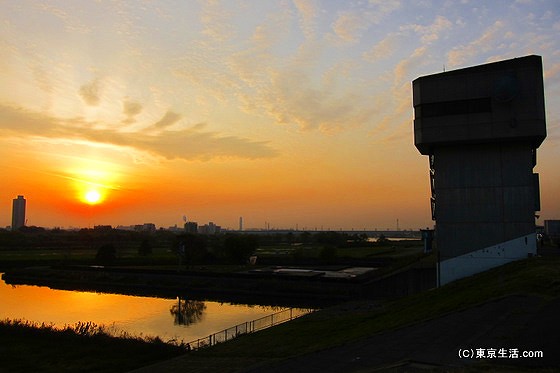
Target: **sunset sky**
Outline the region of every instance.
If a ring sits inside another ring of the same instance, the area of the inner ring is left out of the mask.
[[[86,227],[100,224],[123,225],[154,223],[159,227],[182,225],[183,215],[200,224],[211,222],[237,230],[240,215],[246,227],[349,229],[396,228],[397,218],[401,229],[431,227],[428,160],[413,147],[411,81],[420,76],[530,54],[543,56],[548,137],[539,149],[537,170],[541,179],[541,224],[544,219],[560,219],[560,0],[483,1],[330,0],[126,1],[0,1],[0,165],[2,172],[0,195],[0,227],[11,225],[12,199],[23,194],[27,200],[27,224],[48,227]]]

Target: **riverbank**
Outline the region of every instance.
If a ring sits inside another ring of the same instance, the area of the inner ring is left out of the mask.
[[[174,371],[193,372],[298,371],[302,367],[325,372],[337,366],[332,359],[345,363],[344,371],[397,367],[414,366],[411,356],[429,361],[432,369],[475,371],[482,369],[505,372],[535,369],[552,372],[559,364],[557,350],[558,324],[554,320],[560,309],[560,257],[529,258],[448,285],[441,288],[388,302],[354,301],[340,304],[276,327],[235,339],[229,342],[185,354],[157,364],[145,363],[140,372],[165,372]],[[67,348],[78,352],[69,355],[61,351],[52,335],[45,333],[18,340],[12,339],[9,332],[2,334],[10,342],[2,343],[1,358],[25,360],[26,355],[38,350],[41,361],[31,369],[11,369],[7,371],[84,371],[81,359],[90,359],[86,348]],[[438,367],[438,356],[456,356],[455,348],[476,343],[485,348],[499,347],[505,337],[515,337],[520,346],[509,346],[543,351],[545,358],[523,360],[535,365],[529,366],[521,364],[522,360],[487,360],[463,361],[467,368],[452,362],[450,366]],[[114,362],[97,371],[114,372],[128,371],[127,365]],[[407,358],[391,361],[396,355],[381,348],[391,339],[393,351],[399,351]],[[57,364],[55,359],[69,360],[68,369],[44,370]],[[132,361],[142,358],[143,352],[126,352],[123,358]],[[367,356],[387,356],[386,362],[367,360]],[[103,350],[91,354],[98,357],[105,356]],[[496,330],[498,335],[487,334],[485,330]],[[9,351],[5,349],[11,342],[14,348]],[[75,340],[75,346],[82,345],[81,341]],[[459,340],[449,340],[456,334]],[[460,334],[455,332],[458,327],[462,330]]]
[[[518,372],[533,371],[554,372],[560,364],[560,357],[557,353],[560,328],[555,319],[560,310],[560,256],[529,259],[509,264],[447,285],[435,290],[380,304],[369,302],[351,302],[328,308],[271,329],[249,335],[136,371],[143,373],[165,372],[177,370],[185,372],[280,372],[291,371],[358,372],[380,370],[397,371],[414,371],[419,368],[438,371],[481,371]],[[483,349],[486,355],[503,348],[523,351],[540,352],[541,356],[530,358],[497,358],[459,359],[459,349]]]
[[[123,372],[175,357],[185,353],[185,346],[166,343],[157,338],[142,338],[123,334],[116,337],[105,331],[104,327],[91,323],[80,323],[60,329],[55,328],[49,325],[31,323],[27,321],[9,320],[0,320],[0,372],[30,372],[45,373],[76,372]]]
[[[66,290],[83,290],[124,294],[175,298],[181,295],[187,295],[192,298],[201,297],[208,300],[230,301],[240,303],[256,303],[294,307],[310,307],[315,308],[358,299],[381,299],[411,294],[431,288],[435,285],[435,271],[432,267],[418,263],[406,267],[398,268],[394,272],[378,275],[377,268],[335,266],[304,268],[282,267],[271,267],[233,272],[199,271],[180,271],[167,269],[87,266],[64,266],[19,268],[8,271],[2,277],[6,283],[15,285],[20,284],[37,285]]]

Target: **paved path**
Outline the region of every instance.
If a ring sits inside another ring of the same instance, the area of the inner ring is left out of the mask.
[[[560,367],[560,298],[546,303],[540,298],[532,296],[509,296],[416,324],[377,334],[359,341],[271,364],[261,363],[256,359],[243,372],[257,373],[264,372],[357,372],[390,371],[421,371],[425,369],[441,367],[457,367],[479,363],[479,359],[459,359],[459,349],[473,349],[482,348],[486,350],[505,348],[509,353],[509,349],[515,348],[521,351],[543,351],[543,358],[497,358],[490,361],[509,365],[529,367]],[[167,372],[171,371],[192,372],[212,372],[210,365],[205,367],[202,361],[197,364],[195,356],[191,356],[187,359],[178,358],[143,369],[137,372]]]
[[[509,352],[510,348],[533,351],[543,351],[544,357],[530,359],[496,358],[491,361],[515,366],[536,367],[560,367],[560,299],[545,304],[540,298],[527,296],[511,296],[403,328],[378,334],[360,341],[291,359],[275,365],[245,370],[249,372],[368,372],[379,370],[400,370],[413,371],[431,368],[461,366],[479,363],[480,359],[459,359],[459,349],[471,349],[484,348],[486,353],[490,348],[499,349],[503,347]]]

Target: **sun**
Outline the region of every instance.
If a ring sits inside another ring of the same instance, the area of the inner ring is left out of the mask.
[[[98,190],[92,189],[90,190],[89,190],[85,193],[84,198],[85,202],[92,205],[100,203],[102,199],[102,195],[101,194]]]

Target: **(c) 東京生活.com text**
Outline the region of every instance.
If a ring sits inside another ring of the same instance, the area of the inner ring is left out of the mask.
[[[536,350],[534,351],[525,350],[521,350],[517,348],[467,348],[458,350],[458,355],[460,359],[512,359],[535,358],[543,358],[543,351]]]

